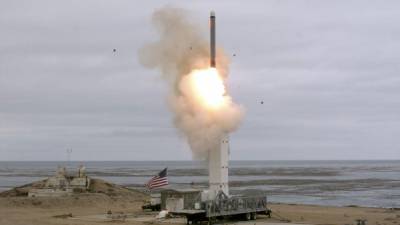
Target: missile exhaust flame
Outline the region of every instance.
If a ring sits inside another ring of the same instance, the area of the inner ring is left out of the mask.
[[[210,150],[219,148],[221,139],[230,133],[236,130],[240,123],[243,115],[242,107],[233,102],[226,88],[226,81],[228,77],[229,60],[221,48],[216,51],[215,40],[215,14],[210,15],[210,42],[205,39],[197,26],[190,22],[184,10],[170,7],[165,7],[154,12],[152,20],[160,35],[160,39],[144,46],[139,52],[139,60],[146,67],[159,69],[169,85],[170,91],[168,101],[170,108],[174,115],[173,121],[180,132],[185,136],[195,159],[208,159]]]
[[[223,107],[224,101],[225,87],[223,81],[219,75],[217,70],[214,67],[209,69],[201,70],[193,70],[188,76],[191,80],[192,84],[191,84],[195,94],[201,104],[208,108],[214,109],[218,109],[219,107]]]

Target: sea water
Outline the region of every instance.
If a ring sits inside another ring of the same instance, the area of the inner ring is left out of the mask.
[[[400,208],[400,161],[392,161],[231,161],[229,170],[230,190],[231,194],[266,194],[269,201],[287,203],[310,204],[340,206],[353,205],[392,208],[390,207]],[[207,188],[207,163],[200,161],[118,161],[60,162],[2,161],[0,165],[0,191],[49,177],[54,175],[58,166],[66,166],[71,173],[76,173],[78,165],[85,165],[89,176],[124,185],[134,188],[145,189],[146,182],[164,168],[168,166],[168,177],[171,188]]]

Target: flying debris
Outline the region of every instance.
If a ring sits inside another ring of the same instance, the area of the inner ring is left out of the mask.
[[[116,49],[113,49],[113,52],[116,52]]]
[[[262,101],[259,103],[264,104],[264,102]]]

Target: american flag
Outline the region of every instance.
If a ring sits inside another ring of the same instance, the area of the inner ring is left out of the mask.
[[[150,179],[146,185],[148,189],[151,189],[160,187],[168,185],[167,170],[167,168],[165,168],[165,169],[158,173],[159,174]]]

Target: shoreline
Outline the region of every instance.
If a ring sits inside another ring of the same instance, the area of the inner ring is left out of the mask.
[[[149,200],[149,195],[136,188],[128,188],[101,180],[94,179],[89,192],[81,193],[75,193],[69,196],[51,197],[30,197],[22,196],[21,193],[25,193],[31,186],[39,185],[41,181],[19,187],[14,190],[0,195],[0,224],[5,225],[78,225],[115,224],[116,221],[110,221],[109,212],[114,212],[127,218],[123,223],[126,224],[136,225],[161,224],[165,223],[177,225],[182,225],[186,224],[183,218],[168,219],[160,221],[155,218],[157,212],[143,212],[141,207],[145,202]],[[268,218],[260,215],[257,224],[262,225],[275,224],[281,222],[297,224],[311,224],[315,225],[324,224],[334,225],[353,224],[358,219],[363,219],[367,220],[369,224],[392,225],[400,225],[400,209],[394,208],[386,208],[355,206],[326,206],[314,204],[285,203],[274,201],[269,201],[268,208],[272,210],[272,218]],[[224,221],[225,224],[248,225],[248,223],[236,221]]]
[[[322,204],[314,203],[310,203],[283,201],[272,201],[268,200],[268,204],[277,205],[294,205],[294,206],[298,205],[305,206],[326,207],[335,207],[342,208],[340,207],[349,208],[364,208],[379,209],[396,210],[400,210],[400,207],[386,206],[388,207],[382,206],[364,205],[354,204],[342,205],[336,204],[338,205],[332,204],[326,204],[320,203]],[[137,186],[130,186],[120,185],[120,186],[130,190],[135,191],[148,195],[148,192],[145,191],[145,189],[136,187]],[[25,186],[24,184],[23,186],[17,187],[10,187],[6,189],[1,189],[0,187],[0,194],[3,192],[11,191],[15,188],[19,188]],[[267,194],[267,198],[269,198],[272,196]],[[20,197],[15,197],[18,198],[25,198],[22,196],[18,196]],[[8,198],[6,197],[1,197],[0,195],[0,198]],[[303,196],[298,196],[301,197]]]

